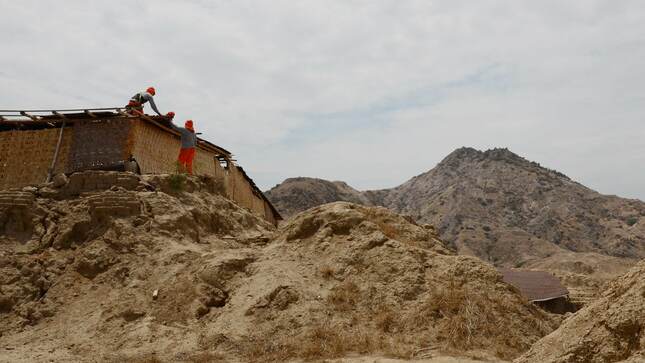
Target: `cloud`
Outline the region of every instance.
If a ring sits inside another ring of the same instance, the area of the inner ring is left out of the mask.
[[[92,2],[68,1],[64,5],[36,1],[0,2],[0,39],[4,49],[0,61],[0,108],[120,106],[135,92],[153,83],[159,91],[156,100],[162,111],[174,110],[180,118],[193,118],[208,139],[233,151],[261,188],[269,187],[287,177],[305,175],[344,180],[361,189],[391,187],[433,166],[457,146],[504,147],[560,171],[601,192],[645,199],[645,142],[642,106],[645,100],[645,75],[641,63],[645,56],[645,11],[641,1],[479,1],[220,1]]]

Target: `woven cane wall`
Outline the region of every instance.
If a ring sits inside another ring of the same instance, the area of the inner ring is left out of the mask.
[[[267,220],[273,214],[267,215],[265,211],[265,202],[261,197],[254,193],[252,186],[239,170],[236,167],[230,168],[225,181],[229,198],[234,200],[239,204],[249,209],[258,214],[264,215]]]
[[[52,161],[60,132],[59,128],[54,129],[38,130],[6,131],[0,132],[0,189],[3,189],[41,183],[45,181]],[[73,132],[71,128],[64,130],[55,173],[64,173],[73,138]]]
[[[131,132],[129,149],[134,158],[138,163],[142,173],[147,174],[172,173],[177,172],[177,160],[180,148],[180,137],[170,133],[150,123],[139,120],[133,120]],[[193,164],[193,172],[198,175],[203,175],[216,176],[215,163],[215,154],[198,148],[195,157]]]
[[[82,122],[76,122],[73,127],[75,136],[73,142],[67,166],[68,172],[92,169],[107,169],[115,167],[123,166],[123,162],[129,158],[129,153],[127,149],[130,125],[129,119],[124,118],[112,118],[114,119],[90,120]]]
[[[180,137],[170,133],[152,124],[138,120],[133,120],[131,129],[129,150],[139,165],[142,174],[174,173],[177,169],[177,159],[180,148]],[[274,215],[266,201],[260,196],[255,193],[251,184],[235,166],[224,169],[215,158],[215,153],[197,147],[192,171],[197,175],[206,175],[219,177],[223,180],[227,196],[242,206],[265,218],[272,223],[276,223]]]
[[[139,165],[142,174],[172,173],[176,172],[177,159],[180,148],[180,140],[179,136],[172,134],[152,124],[138,120],[133,120],[130,139],[131,143],[129,147],[133,156]],[[266,202],[256,194],[248,181],[236,167],[232,166],[225,170],[215,158],[216,154],[197,147],[192,171],[197,175],[207,175],[222,178],[227,196],[242,206],[249,209],[275,224],[275,219]]]

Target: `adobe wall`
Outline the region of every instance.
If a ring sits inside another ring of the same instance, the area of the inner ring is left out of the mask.
[[[6,131],[0,132],[0,189],[5,189],[33,184],[43,183],[47,179],[48,170],[52,162],[60,131],[60,127],[51,129],[37,130]],[[57,164],[54,173],[61,173],[65,171],[73,138],[73,132],[71,128],[66,128],[63,133],[63,138]]]

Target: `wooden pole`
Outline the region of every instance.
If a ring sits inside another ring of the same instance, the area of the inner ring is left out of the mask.
[[[48,174],[46,181],[47,183],[51,182],[58,157],[60,148],[62,141],[64,129],[66,121],[66,119],[63,115],[63,119],[62,124],[60,130],[59,136],[56,147],[53,159],[51,165],[49,169]]]

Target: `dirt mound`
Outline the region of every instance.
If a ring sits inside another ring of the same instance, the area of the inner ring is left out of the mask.
[[[558,329],[538,342],[525,354],[517,360],[518,363],[539,362],[560,362],[564,363],[581,362],[616,362],[620,361],[637,362],[645,361],[645,261],[641,261],[626,274],[611,282],[598,300],[578,312],[565,321]]]
[[[415,355],[443,351],[484,351],[506,358],[515,356],[553,327],[552,318],[524,300],[507,285],[493,267],[474,258],[456,255],[444,247],[430,226],[418,226],[384,208],[370,208],[343,202],[318,207],[298,216],[277,231],[276,236],[253,266],[253,273],[224,309],[226,311],[214,325],[217,332],[236,322],[237,336],[229,334],[228,339],[248,342],[249,356],[266,360],[282,361],[295,357],[307,359],[340,356],[349,353],[383,352],[388,355],[411,358]]]
[[[83,173],[59,188],[47,186],[7,192],[15,197],[12,205],[2,207],[0,217],[0,319],[0,355],[13,362],[64,361],[138,362],[143,361],[278,361],[340,357],[350,354],[373,354],[405,358],[434,356],[440,352],[457,352],[471,356],[513,358],[556,327],[558,319],[524,301],[491,266],[475,258],[455,255],[438,239],[431,225],[418,225],[383,208],[371,208],[345,203],[329,204],[303,213],[278,229],[218,194],[217,180],[189,178],[177,185],[172,176],[140,178],[131,174]]]
[[[69,182],[57,188],[49,185],[4,191],[0,200],[0,347],[0,356],[7,356],[10,361],[41,361],[48,357],[56,361],[91,361],[93,351],[100,355],[117,350],[127,350],[145,340],[155,341],[166,325],[182,323],[213,307],[221,306],[226,299],[226,292],[199,281],[197,274],[208,253],[220,249],[237,249],[241,251],[253,245],[266,243],[274,226],[218,194],[220,190],[217,180],[206,178],[189,178],[176,183],[173,176],[140,177],[128,173],[86,172],[72,175]],[[160,291],[157,301],[151,299],[154,290]]]

